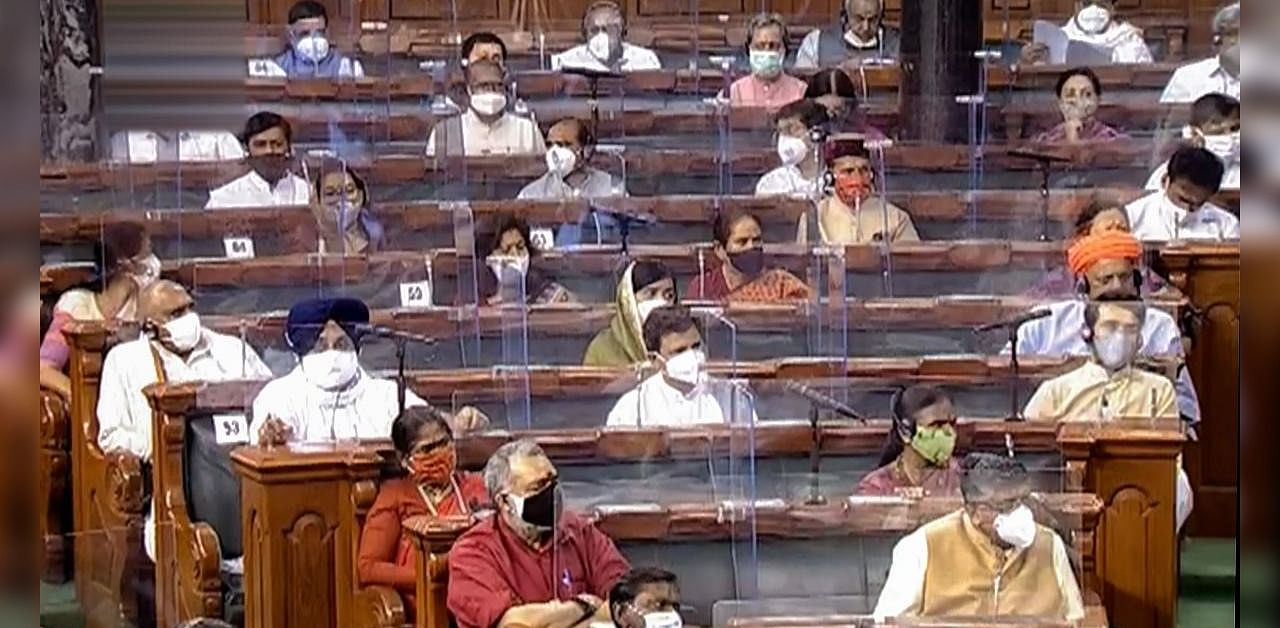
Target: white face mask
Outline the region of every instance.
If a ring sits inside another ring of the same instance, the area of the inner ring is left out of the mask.
[[[320,62],[328,56],[330,49],[330,44],[324,34],[320,33],[312,33],[297,40],[294,46],[295,50],[302,56],[314,62]]]
[[[659,298],[639,302],[637,305],[638,312],[642,326],[652,312],[659,308],[670,304],[666,299]]]
[[[470,100],[470,106],[479,114],[487,116],[495,116],[505,109],[507,102],[506,95],[502,93],[490,92],[471,93]]]
[[[597,59],[603,62],[609,60],[613,47],[613,40],[607,32],[601,31],[590,37],[587,43],[587,47],[590,54]]]
[[[645,628],[682,628],[683,624],[682,619],[678,612],[672,611],[665,611],[661,612],[654,612],[643,615],[645,624]]]
[[[530,258],[523,256],[492,255],[485,261],[501,284],[513,285],[521,281],[527,274]]]
[[[1075,19],[1077,24],[1083,32],[1090,34],[1097,34],[1103,32],[1107,27],[1111,20],[1111,16],[1110,11],[1102,7],[1095,5],[1085,6],[1077,15]]]
[[[357,353],[353,350],[328,350],[320,352],[308,354],[302,357],[301,364],[303,372],[309,382],[321,389],[331,391],[343,388],[352,382],[358,374],[358,366]]]
[[[777,143],[777,152],[783,165],[788,166],[794,166],[802,162],[809,152],[809,146],[803,139],[784,135],[779,135]]]
[[[144,288],[155,282],[160,277],[162,266],[160,261],[155,254],[151,254],[139,261],[138,262],[141,267],[134,272],[133,276],[135,281],[140,289]]]
[[[993,523],[998,536],[1007,543],[1019,549],[1024,549],[1030,546],[1035,538],[1037,527],[1031,510],[1026,505],[1020,505],[1011,512],[998,515]]]
[[[845,38],[852,46],[859,48],[869,48],[877,46],[879,42],[879,29],[876,30],[876,35],[868,39],[863,39],[852,31],[846,32]]]
[[[705,355],[701,349],[689,349],[666,360],[665,370],[668,377],[685,384],[696,385],[702,381],[704,367],[706,360]]]
[[[1121,332],[1114,332],[1109,334],[1097,336],[1094,343],[1094,352],[1100,364],[1109,369],[1117,370],[1124,367],[1131,363],[1137,351],[1138,342],[1136,334]]]
[[[1236,131],[1231,133],[1214,135],[1203,135],[1204,148],[1218,157],[1226,164],[1238,163],[1240,159],[1240,132]]]
[[[755,50],[749,50],[749,64],[753,73],[767,79],[771,79],[780,75],[782,70],[783,58],[783,54],[777,51]]]
[[[201,336],[201,325],[198,315],[194,312],[189,312],[164,324],[164,328],[167,333],[169,341],[173,348],[181,352],[189,351],[197,345]]]
[[[563,146],[551,146],[546,153],[546,161],[548,172],[562,177],[572,172],[577,164],[577,154],[572,150]]]

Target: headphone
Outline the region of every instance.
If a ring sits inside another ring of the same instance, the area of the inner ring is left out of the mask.
[[[587,18],[596,11],[607,8],[611,9],[618,13],[622,19],[622,28],[621,37],[625,40],[627,33],[627,23],[626,16],[619,4],[613,0],[595,0],[585,9],[580,25],[580,31],[583,41],[588,40],[587,29]]]
[[[847,32],[849,29],[849,23],[848,4],[853,0],[841,0],[841,5],[839,17],[842,32]],[[883,28],[884,11],[885,11],[883,0],[880,0],[880,11],[878,17],[878,28]]]
[[[894,433],[900,438],[902,438],[902,430],[903,426],[908,424],[908,421],[902,416],[900,406],[906,387],[900,387],[895,390],[890,401],[890,412]],[[909,437],[914,435],[914,427],[911,433],[906,435]]]

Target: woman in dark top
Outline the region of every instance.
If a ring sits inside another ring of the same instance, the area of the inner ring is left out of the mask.
[[[830,131],[835,132],[861,133],[869,139],[876,140],[885,139],[885,135],[880,131],[866,124],[859,108],[859,97],[858,90],[854,82],[844,70],[837,68],[820,70],[809,78],[804,98],[814,100],[823,106],[828,113]]]
[[[527,222],[511,214],[503,213],[496,216],[489,226],[477,236],[477,260],[483,260],[485,265],[476,272],[479,305],[496,305],[519,300],[529,305],[576,302],[576,297],[550,275],[537,267],[542,253],[533,242]],[[460,299],[466,301],[465,291],[459,290]]]

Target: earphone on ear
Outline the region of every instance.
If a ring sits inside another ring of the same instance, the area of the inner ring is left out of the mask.
[[[902,416],[900,406],[905,389],[904,387],[898,387],[892,395],[890,402],[890,412],[893,428],[900,438],[913,436],[915,431],[908,427],[905,431],[904,428],[909,422]],[[904,435],[904,431],[909,432]]]

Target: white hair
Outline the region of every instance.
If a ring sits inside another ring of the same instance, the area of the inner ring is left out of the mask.
[[[545,457],[544,451],[536,442],[526,439],[521,439],[504,444],[495,451],[487,462],[483,472],[485,484],[491,498],[496,500],[498,495],[507,491],[509,487],[512,460],[517,458],[532,457]]]
[[[1232,24],[1238,25],[1240,21],[1240,2],[1235,2],[1218,10],[1215,14],[1212,20],[1212,32],[1217,34],[1223,31],[1227,25]]]

